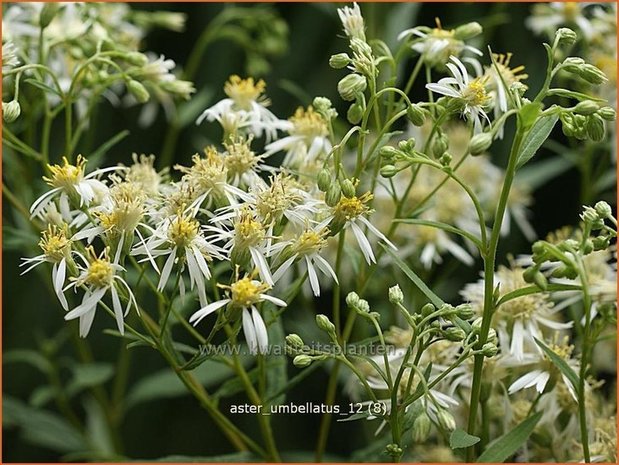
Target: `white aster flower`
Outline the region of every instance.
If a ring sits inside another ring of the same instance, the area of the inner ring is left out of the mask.
[[[79,154],[76,165],[70,164],[67,159],[63,157],[64,165],[48,165],[52,176],[43,178],[53,189],[40,196],[32,205],[30,211],[32,217],[38,216],[55,197],[59,196],[60,211],[65,218],[71,216],[70,200],[77,199],[80,207],[102,202],[109,191],[108,187],[101,181],[95,178],[106,172],[127,169],[119,166],[96,170],[85,176],[85,166],[88,161]]]
[[[228,286],[220,286],[227,290],[228,297],[205,306],[193,314],[189,320],[194,326],[209,315],[228,304],[242,310],[242,319],[243,329],[251,354],[268,353],[268,337],[266,325],[256,306],[259,303],[266,301],[280,307],[288,305],[283,300],[266,294],[271,286],[245,276]]]
[[[341,22],[344,28],[346,35],[351,39],[355,38],[364,41],[366,40],[365,33],[365,27],[364,22],[359,5],[354,2],[352,7],[344,7],[337,10]]]
[[[436,93],[457,99],[461,102],[463,108],[462,112],[466,119],[473,122],[475,133],[481,132],[484,120],[490,123],[489,119],[484,109],[488,104],[490,98],[486,90],[486,83],[484,78],[479,78],[471,79],[463,63],[456,56],[451,56],[450,59],[453,63],[445,64],[453,76],[440,79],[437,83],[432,83],[426,84],[426,88]]]
[[[568,2],[552,2],[545,4],[538,4],[533,7],[533,15],[526,19],[525,24],[537,34],[545,33],[552,37],[558,28],[562,26],[571,26],[576,25],[587,39],[591,38],[595,30],[590,20],[584,14],[585,8],[593,4],[590,2],[579,2],[572,1]]]
[[[79,331],[80,337],[86,337],[92,325],[97,307],[109,290],[112,298],[112,305],[119,332],[124,335],[124,317],[129,311],[132,305],[139,311],[135,298],[128,284],[117,272],[126,271],[119,265],[110,262],[107,256],[107,250],[103,251],[101,255],[97,257],[92,249],[88,249],[89,253],[89,259],[78,253],[83,262],[83,266],[79,266],[80,274],[63,290],[82,287],[86,288],[81,304],[65,315],[65,320],[79,319]],[[123,311],[119,295],[119,288],[127,293],[127,305],[123,315]]]
[[[218,121],[224,129],[225,138],[231,135],[244,134],[248,133],[260,137],[265,133],[267,141],[277,138],[277,131],[281,126],[282,122],[266,108],[270,102],[262,96],[266,85],[262,79],[255,83],[254,78],[242,79],[234,74],[225,85],[224,90],[228,98],[222,100],[213,106],[205,110],[198,118],[196,123],[201,124],[205,119],[210,122]]]
[[[16,46],[10,40],[2,43],[2,72],[5,73],[15,67],[19,65],[20,62],[17,55],[18,55]]]

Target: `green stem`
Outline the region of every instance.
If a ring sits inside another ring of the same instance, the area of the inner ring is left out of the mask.
[[[494,275],[496,263],[496,256],[502,223],[506,211],[509,194],[515,175],[517,161],[524,134],[520,127],[518,127],[510,153],[504,181],[495,213],[493,226],[486,252],[483,257],[484,261],[484,304],[482,318],[482,324],[479,336],[478,348],[481,348],[486,343],[494,309]],[[469,406],[468,433],[472,435],[476,434],[476,424],[478,407],[480,402],[482,383],[482,375],[484,356],[478,353],[475,357],[472,386]],[[470,446],[467,451],[467,461],[472,462],[475,455],[475,446]],[[484,445],[480,442],[480,448]]]

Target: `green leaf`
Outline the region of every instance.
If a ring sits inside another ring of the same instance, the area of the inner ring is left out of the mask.
[[[465,431],[459,428],[457,428],[451,433],[449,442],[452,449],[467,448],[479,442],[481,438],[469,434]]]
[[[533,126],[524,139],[518,159],[516,169],[520,168],[532,158],[549,136],[559,118],[559,114],[552,114],[538,119],[533,125]]]
[[[395,219],[394,222],[417,225],[426,226],[435,228],[459,235],[471,241],[481,250],[484,248],[479,238],[468,232],[461,229],[448,224],[436,221],[426,220],[415,218],[405,218],[403,219]]]
[[[395,263],[405,274],[419,289],[437,308],[444,306],[444,301],[431,290],[427,286],[411,268],[410,269],[388,245],[380,244],[393,259]]]
[[[545,159],[526,166],[519,170],[517,174],[517,180],[525,183],[530,189],[534,190],[545,185],[546,183],[562,174],[574,166],[574,160],[562,156],[558,157],[556,156],[551,158]],[[611,175],[614,177],[614,173],[608,173]]]
[[[93,152],[92,152],[88,158],[89,166],[90,169],[100,166],[103,158],[108,151],[122,140],[127,137],[131,132],[127,130],[123,130],[118,133],[114,136],[102,144]]]
[[[281,389],[284,389],[288,381],[287,366],[288,368],[288,359],[283,349],[278,353],[273,353],[263,360],[268,360],[266,375],[267,379],[266,398],[273,398],[271,403],[275,405],[283,404],[285,400],[285,390],[283,394]],[[286,344],[285,341],[285,336],[282,323],[282,318],[275,318],[276,311],[273,305],[264,305],[265,320],[270,323],[267,330],[270,343],[272,347],[277,347],[284,348]],[[277,393],[280,393],[275,397],[273,395]]]
[[[519,448],[523,446],[541,418],[543,412],[539,412],[526,419],[512,430],[489,444],[488,446],[478,459],[477,462],[482,463],[496,463],[503,462],[516,453]]]
[[[15,349],[5,353],[3,357],[3,363],[26,363],[36,368],[43,373],[46,374],[51,370],[51,366],[48,360],[39,353],[33,350],[25,349]]]
[[[565,360],[558,355],[547,346],[543,342],[536,338],[534,338],[537,344],[544,352],[550,359],[553,363],[571,383],[575,391],[578,392],[579,388],[579,377],[573,369],[569,366]]]
[[[29,78],[22,81],[28,83],[44,91],[45,92],[53,94],[57,96],[62,97],[62,95],[55,89],[40,81],[36,80],[32,78]]]
[[[40,386],[35,389],[30,396],[28,401],[31,406],[36,408],[40,408],[42,407],[53,399],[55,394],[55,390],[51,386],[43,385],[45,386]]]
[[[20,431],[23,439],[31,444],[46,448],[57,452],[64,453],[83,451],[88,448],[85,439],[75,428],[55,413],[30,407],[18,399],[7,395],[3,395],[3,427],[17,427]]]
[[[113,442],[110,431],[107,425],[105,414],[100,405],[91,397],[87,397],[84,402],[84,406],[86,413],[86,434],[91,445],[96,449],[97,455],[101,455],[104,457],[112,457],[115,455]]]
[[[572,98],[581,101],[590,100],[596,102],[602,103],[606,103],[605,99],[574,91],[566,89],[558,88],[553,88],[548,91],[547,96],[558,96],[568,98]]]
[[[77,365],[73,367],[73,378],[67,387],[67,391],[70,396],[74,395],[87,388],[100,385],[108,381],[114,375],[114,365],[107,363],[95,363],[83,364]]]
[[[533,126],[537,119],[542,109],[542,103],[531,102],[523,106],[519,111],[518,115],[520,123],[525,130]]]

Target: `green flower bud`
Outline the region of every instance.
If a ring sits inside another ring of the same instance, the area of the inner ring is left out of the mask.
[[[475,319],[471,325],[473,333],[479,333],[481,329],[483,319],[480,317],[479,317]]]
[[[440,156],[439,161],[444,167],[448,167],[451,163],[453,159],[452,155],[450,153],[446,152]]]
[[[60,9],[62,4],[54,2],[45,3],[41,11],[39,19],[39,24],[42,29],[45,29],[52,21]]]
[[[436,307],[431,303],[426,303],[421,309],[421,313],[423,317],[426,317],[436,311]]]
[[[450,341],[457,342],[464,340],[466,336],[466,333],[461,328],[457,327],[449,327],[443,331],[443,334],[446,339]]]
[[[400,171],[396,166],[389,164],[388,164],[380,168],[380,175],[385,178],[390,178],[396,175]]]
[[[20,105],[17,100],[13,100],[7,103],[2,102],[2,108],[3,118],[6,123],[11,123],[17,120],[21,113],[21,109]]]
[[[356,194],[356,189],[353,183],[350,179],[345,179],[340,181],[340,185],[342,193],[345,197],[350,198],[354,197]]]
[[[588,238],[587,238],[582,246],[582,251],[584,255],[587,255],[593,252],[595,248],[592,239]]]
[[[425,122],[425,113],[422,107],[416,104],[412,104],[407,110],[407,116],[411,123],[415,126],[422,126]]]
[[[328,190],[332,183],[332,177],[330,172],[327,168],[323,168],[318,174],[317,179],[317,185],[320,191],[325,192]]]
[[[389,160],[391,160],[400,155],[402,155],[400,151],[394,147],[392,146],[383,146],[379,151],[379,156],[384,159]]]
[[[128,52],[124,57],[126,61],[133,65],[138,66],[143,66],[147,64],[148,62],[148,58],[143,53],[137,52]]]
[[[347,112],[347,120],[352,124],[358,124],[362,120],[364,111],[363,106],[358,102],[354,102],[349,108]]]
[[[498,341],[498,339],[496,331],[492,328],[490,328],[488,332],[487,342],[492,343],[496,345]]]
[[[597,114],[607,121],[615,121],[616,117],[616,112],[613,108],[609,106],[605,106],[600,109]]]
[[[492,133],[482,132],[472,137],[469,143],[468,147],[470,154],[474,156],[479,155],[483,153],[489,149],[492,144],[493,140]]]
[[[422,443],[426,441],[429,436],[431,427],[431,421],[428,415],[424,412],[416,417],[413,423],[412,430],[412,435],[414,443]]]
[[[460,26],[455,29],[454,33],[454,37],[459,40],[465,41],[475,37],[481,34],[483,30],[482,26],[477,22],[470,22]]]
[[[467,304],[462,304],[457,306],[456,308],[457,312],[457,316],[463,320],[468,320],[474,317],[475,316],[475,312],[471,304],[465,303]]]
[[[149,100],[150,96],[149,92],[147,90],[144,85],[139,82],[135,80],[130,80],[127,84],[127,88],[131,95],[133,95],[139,103],[145,103]]]
[[[593,223],[599,220],[599,215],[596,209],[593,208],[588,206],[584,206],[583,213],[580,215],[582,220],[587,223]]]
[[[329,187],[326,193],[325,198],[325,202],[328,206],[333,207],[337,205],[341,198],[341,189],[338,183],[332,183]]]
[[[332,55],[329,60],[329,64],[332,68],[336,69],[340,69],[344,68],[350,64],[351,60],[347,53],[339,53],[338,54]]]
[[[368,301],[364,299],[359,299],[359,300],[357,304],[354,308],[356,310],[360,313],[363,314],[369,314],[370,312],[370,307]]]
[[[299,335],[292,333],[294,334],[289,334],[285,339],[287,344],[292,348],[296,349],[300,349],[304,347],[304,343],[302,339]]]
[[[555,36],[557,39],[559,45],[564,45],[568,46],[574,44],[578,37],[576,33],[572,30],[568,28],[562,27],[564,28],[559,28],[556,32]]]
[[[612,217],[612,209],[608,203],[604,201],[600,201],[595,204],[595,210],[601,218],[608,219]]]
[[[598,68],[593,65],[589,64],[585,64],[579,68],[578,75],[585,80],[590,83],[595,85],[599,85],[604,83],[608,81],[608,79],[604,73]]]
[[[483,356],[490,358],[490,357],[494,357],[498,352],[498,348],[495,344],[491,343],[487,343],[482,346],[482,348],[480,352]]]
[[[316,112],[317,112],[327,120],[330,120],[336,118],[338,114],[336,110],[332,107],[332,103],[329,98],[319,96],[314,98],[312,105]]]
[[[302,354],[294,357],[293,362],[294,366],[300,368],[306,367],[310,365],[313,361],[312,357]]]
[[[593,246],[595,251],[597,251],[606,250],[610,245],[610,237],[604,236],[597,236],[592,239]]]
[[[598,111],[599,106],[596,102],[589,100],[579,102],[574,109],[574,113],[582,115],[590,115]]]
[[[437,419],[439,424],[443,429],[447,431],[451,431],[455,430],[456,426],[455,419],[451,413],[444,409],[440,409],[437,414]]]
[[[593,114],[587,117],[586,127],[586,131],[587,135],[591,140],[599,142],[604,139],[605,133],[605,124],[603,119],[597,114]]]
[[[406,140],[399,141],[398,146],[402,151],[407,152],[413,152],[414,149],[416,145],[416,139],[412,137]]]
[[[435,158],[441,157],[447,150],[449,146],[449,141],[447,136],[443,132],[437,137],[436,137],[432,145],[432,152]]]
[[[355,292],[351,292],[346,296],[346,301],[347,305],[351,308],[353,308],[357,306],[360,299],[359,295]]]
[[[579,57],[567,57],[563,62],[561,66],[563,70],[575,74],[579,74],[580,67],[584,65],[585,61]]]
[[[393,304],[402,304],[404,300],[404,296],[402,291],[400,287],[396,284],[395,286],[389,288],[388,295],[389,301]]]
[[[367,85],[367,81],[365,77],[358,74],[353,73],[346,76],[338,82],[337,88],[338,92],[343,100],[352,101],[356,99],[358,95],[365,91]]]
[[[335,334],[335,326],[329,319],[326,315],[322,314],[318,314],[315,319],[316,321],[317,326],[322,330],[330,334]]]
[[[398,458],[402,456],[403,451],[401,447],[396,444],[391,443],[393,444],[388,444],[385,449],[385,453],[391,457],[396,458]]]

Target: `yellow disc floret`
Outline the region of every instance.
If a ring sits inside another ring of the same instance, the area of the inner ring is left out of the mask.
[[[174,243],[177,247],[182,248],[187,247],[194,240],[198,233],[199,229],[199,225],[198,221],[192,218],[188,217],[181,213],[178,215],[172,221],[168,230],[168,238],[170,242]]]
[[[247,111],[251,109],[251,104],[257,100],[264,91],[266,87],[265,81],[261,80],[255,82],[253,78],[242,79],[237,75],[232,75],[226,83],[224,87],[224,91],[228,97],[232,99],[239,108]]]
[[[324,119],[320,114],[315,112],[311,105],[306,110],[301,107],[298,108],[293,116],[288,120],[294,125],[290,132],[291,134],[303,136],[308,138],[323,137],[328,134],[328,130],[327,125]]]
[[[57,188],[68,188],[74,186],[80,182],[83,178],[87,161],[87,160],[80,155],[78,155],[76,165],[73,165],[69,163],[66,157],[63,157],[63,165],[48,165],[51,176],[42,178],[51,186]]]
[[[232,304],[241,307],[248,307],[256,303],[260,300],[260,295],[269,289],[268,285],[253,280],[248,277],[245,277],[235,282],[229,287],[232,301]]]
[[[62,259],[67,257],[71,248],[71,241],[67,237],[65,231],[54,225],[50,225],[47,230],[42,233],[42,237],[38,244],[47,258],[54,262],[60,262]]]

